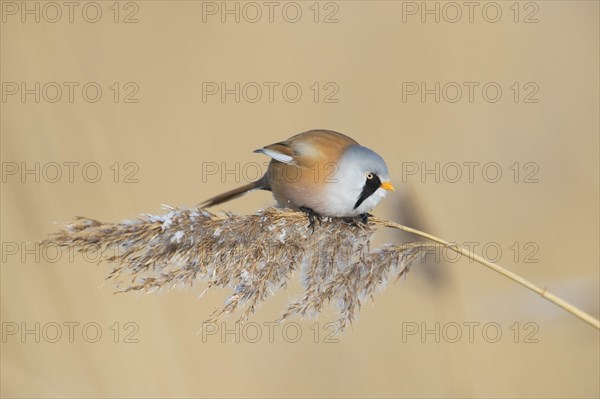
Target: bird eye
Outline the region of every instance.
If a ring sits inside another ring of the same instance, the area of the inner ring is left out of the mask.
[[[367,175],[367,179],[370,180],[374,178],[374,177],[373,173],[368,173]]]

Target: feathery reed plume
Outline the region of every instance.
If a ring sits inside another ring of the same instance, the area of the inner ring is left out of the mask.
[[[311,227],[307,215],[300,212],[269,208],[252,215],[216,215],[201,209],[179,209],[167,207],[171,211],[162,216],[147,215],[140,219],[118,223],[104,223],[81,217],[41,243],[70,248],[83,253],[90,247],[100,251],[102,259],[117,265],[107,278],[115,283],[121,292],[134,291],[151,291],[191,285],[203,279],[211,287],[230,287],[233,291],[223,305],[210,314],[208,321],[216,321],[220,316],[241,310],[240,320],[245,321],[268,296],[279,289],[285,289],[288,280],[298,271],[304,288],[302,297],[288,306],[279,321],[293,315],[314,316],[326,305],[333,304],[338,308],[340,330],[353,321],[363,301],[385,287],[389,280],[404,276],[416,260],[434,246],[440,245],[468,257],[539,294],[544,298],[600,330],[600,322],[574,306],[523,278],[461,247],[429,234],[389,221],[373,218],[366,225],[339,218],[327,218]],[[370,250],[370,241],[378,226],[399,229],[433,241],[384,246],[375,250]]]
[[[370,241],[376,229],[375,223],[361,224],[338,218],[327,218],[310,227],[305,213],[268,208],[253,215],[232,215],[218,216],[201,209],[181,209],[169,208],[170,212],[162,216],[147,215],[141,219],[116,223],[104,223],[81,217],[43,243],[73,248],[81,252],[91,245],[99,250],[103,259],[117,265],[107,278],[115,283],[120,291],[149,291],[191,285],[200,280],[206,280],[209,287],[230,287],[233,291],[223,305],[211,314],[208,321],[216,321],[220,316],[241,310],[240,320],[245,321],[270,294],[285,287],[294,272],[299,271],[304,290],[302,297],[288,306],[280,320],[293,315],[315,316],[329,303],[336,305],[339,311],[339,325],[341,329],[354,320],[362,302],[384,287],[390,279],[398,278],[405,274],[424,248],[425,243],[413,243],[396,246],[388,245],[375,251],[370,251]]]

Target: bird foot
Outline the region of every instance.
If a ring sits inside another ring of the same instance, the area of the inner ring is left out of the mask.
[[[309,222],[309,228],[313,229],[312,230],[312,233],[314,233],[315,221],[318,221],[320,226],[322,223],[323,218],[322,216],[311,209],[307,207],[300,207],[299,210],[307,214]]]
[[[352,225],[356,227],[361,227],[361,225],[367,225],[369,221],[369,217],[370,217],[374,216],[368,213],[364,213],[353,217],[349,217],[343,218],[343,220]]]

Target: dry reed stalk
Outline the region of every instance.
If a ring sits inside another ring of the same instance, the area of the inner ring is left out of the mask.
[[[179,286],[190,286],[199,281],[207,281],[207,287],[229,287],[233,291],[225,302],[210,315],[208,321],[213,322],[223,315],[240,310],[240,321],[245,321],[268,296],[285,287],[295,272],[299,272],[304,290],[302,297],[289,305],[279,321],[294,315],[315,316],[328,304],[335,304],[339,313],[339,326],[341,330],[354,320],[362,303],[384,288],[388,282],[405,275],[416,260],[434,246],[441,244],[490,268],[539,293],[547,299],[598,328],[598,321],[578,309],[506,270],[470,252],[431,235],[388,221],[372,218],[367,225],[336,218],[327,218],[309,228],[307,214],[294,211],[268,208],[252,215],[239,215],[227,214],[219,216],[201,209],[178,209],[168,207],[169,212],[162,216],[147,215],[139,219],[117,223],[104,223],[80,217],[46,240],[42,244],[70,247],[82,253],[92,247],[102,252],[101,259],[116,264],[107,279],[115,283],[120,292],[168,289]],[[386,245],[376,250],[370,250],[370,242],[379,225],[404,230],[432,240],[438,243],[410,243],[398,245]]]

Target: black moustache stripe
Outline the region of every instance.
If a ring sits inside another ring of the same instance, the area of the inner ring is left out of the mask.
[[[353,209],[356,209],[381,186],[381,182],[378,176],[374,175],[372,179],[367,179],[364,186],[362,191],[356,203],[355,204]]]

